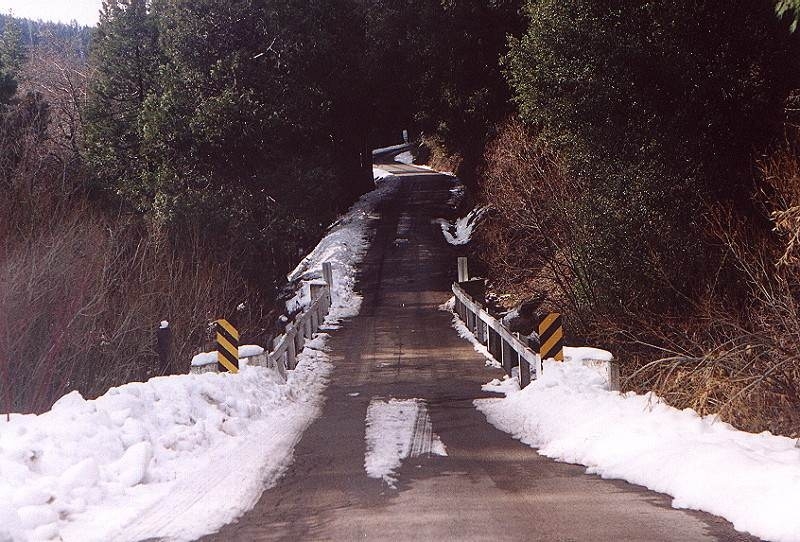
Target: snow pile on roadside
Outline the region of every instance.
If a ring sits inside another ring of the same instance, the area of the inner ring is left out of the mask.
[[[287,277],[290,283],[300,280],[305,283],[322,278],[322,262],[331,262],[333,270],[333,308],[339,318],[355,316],[360,308],[361,297],[354,292],[355,278],[358,265],[366,253],[369,243],[368,235],[370,222],[379,219],[376,210],[380,203],[397,190],[399,179],[391,175],[376,182],[376,189],[366,194],[332,225],[326,235],[315,248]],[[287,309],[291,312],[310,305],[310,296],[308,287],[300,287],[297,295],[287,303]]]
[[[436,220],[440,225],[444,236],[448,243],[452,245],[463,245],[468,243],[471,239],[472,234],[482,218],[487,211],[489,207],[476,207],[467,214],[467,216],[459,218],[453,223],[443,219]]]
[[[767,433],[753,434],[739,431],[711,416],[702,417],[690,409],[681,411],[667,405],[652,393],[643,395],[605,391],[606,380],[596,371],[577,362],[558,363],[549,361],[544,366],[543,377],[522,390],[504,385],[505,399],[478,399],[475,403],[493,425],[538,450],[540,454],[561,461],[585,465],[588,472],[607,478],[622,479],[674,497],[673,507],[701,510],[729,519],[737,530],[775,541],[800,541],[800,451],[795,440]]]
[[[373,166],[373,179],[376,181],[380,181],[393,176],[393,174],[383,169]]]
[[[208,365],[212,365],[218,363],[218,355],[216,350],[209,352],[202,352],[194,356],[191,361],[191,367],[200,367]],[[241,365],[247,365],[247,358],[263,354],[266,350],[262,347],[257,345],[240,345],[238,349]]]
[[[400,163],[407,165],[414,165],[414,158],[413,154],[409,151],[405,151],[394,157],[394,161]]]
[[[10,421],[0,420],[0,540],[107,540],[115,530],[174,492],[176,485],[193,481],[192,496],[198,495],[211,478],[234,499],[209,504],[210,514],[180,524],[171,519],[175,533],[202,535],[213,530],[240,513],[260,495],[264,471],[277,468],[284,459],[262,453],[276,433],[276,424],[305,426],[316,413],[320,401],[316,398],[328,369],[320,359],[306,357],[304,368],[285,385],[272,370],[246,366],[239,375],[221,374],[186,375],[156,378],[144,383],[133,383],[112,389],[98,399],[88,401],[75,391],[61,398],[50,411],[41,415],[12,415]],[[255,479],[255,486],[224,484],[219,475],[220,467],[234,461],[241,477]],[[166,505],[174,516],[183,511],[171,497]],[[252,451],[241,461],[241,445]]]
[[[432,454],[446,456],[446,450],[438,435],[433,433],[426,403],[420,399],[373,399],[368,408],[365,422],[366,428],[366,440],[365,469],[369,477],[382,479],[393,489],[398,479],[394,474],[404,459]]]
[[[212,373],[155,378],[145,383],[133,383],[112,389],[96,400],[86,401],[77,393],[68,394],[42,415],[11,415],[10,421],[0,416],[0,541],[55,540],[82,542],[114,540],[192,540],[214,532],[254,506],[264,489],[273,486],[291,461],[294,447],[309,424],[320,414],[322,395],[331,367],[324,347],[327,337],[324,333],[307,342],[286,382],[270,369],[243,366],[238,375]],[[333,306],[323,329],[334,329],[341,319],[357,315],[361,299],[354,291],[356,267],[368,249],[368,225],[380,201],[396,189],[395,182],[385,181],[354,205],[290,277],[312,280],[321,276],[321,262],[332,261],[335,281]],[[261,351],[261,347],[244,348],[249,352]]]

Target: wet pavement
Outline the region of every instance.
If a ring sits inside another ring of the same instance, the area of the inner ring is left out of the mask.
[[[447,214],[452,178],[405,165],[380,165],[402,176],[402,185],[396,196],[379,208],[373,242],[363,265],[358,287],[365,297],[360,315],[333,332],[329,342],[334,366],[322,414],[308,429],[296,447],[294,463],[277,486],[266,491],[252,511],[206,540],[221,541],[313,540],[396,540],[666,541],[755,540],[736,531],[725,521],[706,514],[671,509],[670,498],[629,484],[586,475],[583,467],[556,463],[490,426],[471,401],[489,395],[481,391],[481,385],[502,374],[485,366],[484,359],[451,328],[451,315],[437,308],[450,297],[450,286],[456,275],[455,250],[445,242],[439,226],[432,221]],[[446,446],[447,456],[422,456],[405,460],[397,475],[396,489],[379,479],[369,478],[365,471],[365,416],[371,400],[420,398],[427,403],[433,430]]]

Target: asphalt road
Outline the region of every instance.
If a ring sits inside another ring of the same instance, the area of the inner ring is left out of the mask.
[[[451,316],[437,308],[450,297],[449,287],[455,276],[455,254],[432,219],[446,215],[451,179],[412,167],[399,165],[380,165],[403,176],[403,184],[396,197],[384,205],[375,219],[375,236],[359,280],[365,298],[361,314],[333,333],[330,342],[335,366],[321,417],[309,427],[296,449],[294,464],[276,487],[266,491],[254,509],[207,541],[315,540],[393,540],[677,541],[754,540],[733,530],[727,522],[709,515],[670,508],[670,498],[626,483],[586,475],[582,467],[558,463],[542,457],[533,450],[492,427],[472,405],[473,399],[486,396],[480,385],[499,375],[451,328]],[[365,474],[365,414],[373,398],[418,398],[427,401],[433,430],[446,446],[448,456],[416,457],[405,461],[399,471],[396,489]]]

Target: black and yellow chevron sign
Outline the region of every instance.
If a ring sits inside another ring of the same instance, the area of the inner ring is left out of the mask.
[[[552,359],[562,362],[564,361],[564,355],[563,351],[564,345],[564,337],[562,317],[559,313],[550,313],[542,319],[539,326],[540,348],[541,360]]]
[[[216,320],[216,329],[217,355],[219,371],[224,372],[239,373],[238,355],[239,335],[238,331],[225,319]]]

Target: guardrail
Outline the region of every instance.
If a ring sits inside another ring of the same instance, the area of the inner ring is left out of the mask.
[[[543,371],[541,346],[538,339],[529,342],[529,339],[511,331],[485,307],[485,281],[481,279],[470,280],[466,258],[460,257],[458,261],[458,282],[453,284],[452,289],[455,299],[454,311],[473,335],[503,367],[504,371],[510,376],[517,367],[520,387],[525,388],[533,379],[541,377]],[[620,369],[618,364],[610,353],[593,348],[578,348],[568,349],[564,346],[563,355],[566,361],[580,360],[585,366],[590,367],[602,374],[606,381],[608,390],[620,391]],[[606,356],[590,357],[602,351]],[[594,351],[588,356],[586,350]]]
[[[297,356],[303,349],[305,340],[313,338],[324,322],[332,306],[332,269],[331,264],[326,262],[323,266],[323,276],[325,280],[316,280],[309,283],[311,303],[284,326],[284,332],[274,338],[271,350],[257,355],[243,356],[239,359],[246,359],[248,365],[266,367],[275,369],[285,380],[287,376],[287,370],[294,370],[297,364]],[[218,372],[217,363],[196,366],[191,367],[191,373]]]
[[[474,297],[476,290],[480,291],[483,286],[483,281],[479,279],[471,281],[467,280],[453,284],[452,289],[455,296],[455,305],[454,310],[479,342],[485,346],[495,359],[501,363],[506,373],[511,375],[514,368],[518,366],[520,387],[525,387],[530,383],[531,379],[540,377],[542,372],[542,364],[540,355],[527,344],[527,340],[516,333],[510,331],[483,306],[482,302]]]
[[[305,339],[311,339],[316,334],[330,310],[332,304],[331,287],[324,281],[315,281],[310,283],[311,295],[312,302],[303,312],[296,316],[293,321],[286,325],[284,333],[273,340],[273,351],[251,358],[250,363],[254,365],[264,364],[259,358],[263,357],[267,367],[275,367],[284,377],[286,369],[292,370],[296,368],[298,354],[302,351]]]

